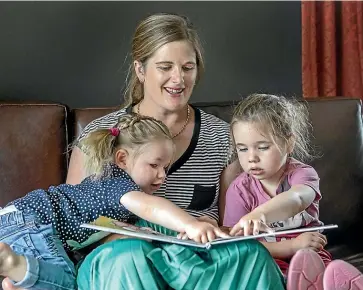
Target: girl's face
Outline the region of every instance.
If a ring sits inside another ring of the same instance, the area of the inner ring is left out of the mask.
[[[120,167],[126,171],[137,185],[146,193],[151,194],[159,189],[162,184],[165,180],[167,170],[171,164],[174,152],[174,146],[172,140],[158,140],[145,145],[135,156],[132,152],[128,152],[124,158],[121,166]]]
[[[239,121],[234,124],[232,128],[232,132],[234,139],[239,161],[244,171],[256,178],[267,183],[278,183],[280,179],[286,163],[288,154],[292,151],[286,144],[278,147],[268,133],[263,132],[262,127],[255,123],[251,122],[243,122]]]
[[[177,111],[186,106],[192,93],[197,76],[196,54],[193,47],[189,42],[185,41],[177,41],[168,43],[159,48],[147,61],[146,65],[142,66],[137,60],[134,64],[137,76],[144,87],[144,100],[149,104],[153,104],[166,110],[171,111]]]

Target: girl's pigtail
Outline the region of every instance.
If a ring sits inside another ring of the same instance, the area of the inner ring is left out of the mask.
[[[113,157],[114,144],[119,134],[119,128],[112,128],[110,129],[99,129],[89,133],[87,136],[80,141],[80,148],[86,153],[84,156],[84,167],[86,171],[87,176],[92,175],[100,176],[103,172],[104,166],[108,164],[112,161]]]
[[[95,178],[97,178],[109,175],[110,166],[108,166],[114,162],[114,154],[120,147],[134,150],[136,153],[141,146],[157,138],[172,140],[172,138],[168,129],[163,123],[152,118],[132,113],[122,116],[115,127],[108,129],[99,129],[89,133],[87,136],[80,140],[78,145],[84,153],[84,166],[87,176],[91,175]]]

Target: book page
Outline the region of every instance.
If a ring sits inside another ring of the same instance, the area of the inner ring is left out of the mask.
[[[193,246],[201,248],[210,248],[210,243],[202,244],[204,243],[198,243],[191,240],[182,240],[172,236],[165,235],[161,233],[155,231],[149,228],[141,227],[123,222],[118,221],[113,219],[101,216],[93,222],[89,224],[82,224],[81,227],[102,231],[124,235],[131,237],[157,241],[171,243],[188,246]]]
[[[311,227],[289,230],[277,231],[270,233],[261,233],[257,235],[243,236],[235,236],[227,238],[218,238],[213,241],[204,244],[195,242],[192,240],[182,240],[175,237],[162,234],[151,229],[152,228],[141,227],[123,222],[114,220],[106,217],[101,217],[89,224],[82,224],[81,227],[102,231],[124,235],[131,237],[170,243],[209,249],[213,245],[235,242],[252,239],[256,239],[264,237],[273,236],[292,234],[307,232],[324,230],[337,228],[337,225],[328,225],[316,227]],[[223,227],[222,230],[228,233],[228,228]]]
[[[263,233],[255,235],[245,236],[236,236],[228,238],[220,238],[215,240],[211,242],[210,241],[211,245],[223,244],[224,243],[235,242],[250,239],[255,239],[272,236],[286,235],[291,234],[296,234],[305,232],[309,232],[325,230],[333,229],[338,228],[338,226],[334,224],[330,225],[327,225],[315,227],[309,227],[296,229],[277,231],[270,233]]]

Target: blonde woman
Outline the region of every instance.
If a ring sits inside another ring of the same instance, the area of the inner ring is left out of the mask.
[[[165,181],[155,195],[165,197],[198,219],[208,221],[216,226],[223,214],[225,193],[229,184],[236,176],[240,169],[238,161],[234,162],[230,154],[230,140],[229,125],[224,121],[189,104],[190,98],[204,71],[203,49],[196,30],[187,18],[172,14],[154,14],[141,21],[137,28],[132,42],[130,67],[125,106],[120,110],[92,122],[86,128],[80,139],[88,132],[100,127],[107,127],[113,124],[119,116],[131,112],[154,117],[166,124],[176,145],[176,152]],[[262,245],[254,241],[226,246],[217,247],[207,253],[200,253],[192,249],[174,245],[157,245],[137,240],[117,240],[99,247],[86,258],[79,270],[78,283],[79,289],[163,289],[167,287],[178,289],[283,289],[282,275],[269,254]],[[69,183],[77,183],[85,174],[80,164],[85,155],[78,148],[73,153],[68,179]],[[166,231],[170,234],[178,233]]]

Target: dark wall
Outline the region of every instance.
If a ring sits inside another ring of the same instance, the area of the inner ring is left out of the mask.
[[[61,102],[73,107],[102,106],[118,105],[121,100],[121,92],[124,86],[125,73],[130,59],[126,57],[128,53],[132,36],[138,22],[147,15],[157,12],[173,12],[188,15],[197,27],[204,44],[206,63],[206,73],[192,97],[192,101],[214,101],[238,99],[239,95],[243,95],[253,92],[264,92],[301,95],[301,29],[300,2],[151,2],[29,2],[25,2],[0,2],[0,100],[37,100]]]

